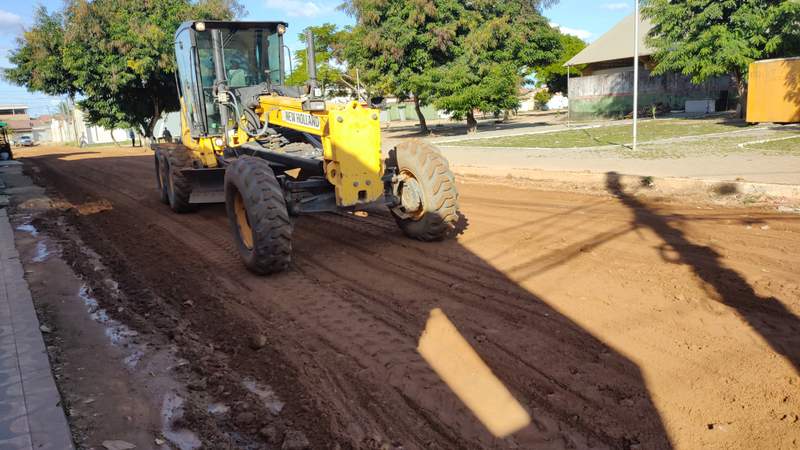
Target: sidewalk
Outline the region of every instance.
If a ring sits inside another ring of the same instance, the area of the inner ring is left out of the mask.
[[[800,156],[746,154],[695,156],[676,158],[642,159],[617,157],[601,154],[591,150],[459,147],[444,147],[440,148],[454,168],[485,168],[494,171],[508,170],[512,172],[520,169],[561,172],[607,173],[612,171],[630,175],[683,178],[717,182],[722,181],[796,185],[800,184]]]
[[[641,152],[636,154],[617,145],[555,148],[472,146],[459,143],[475,139],[505,138],[516,135],[540,135],[567,130],[565,124],[508,127],[482,131],[471,136],[432,136],[425,139],[437,145],[448,160],[454,172],[463,175],[527,178],[533,180],[548,180],[574,184],[602,187],[607,173],[614,172],[634,178],[645,178],[668,190],[716,190],[721,184],[730,185],[728,192],[791,198],[800,201],[800,154],[789,151],[771,153],[742,145],[785,139],[798,133],[797,127],[766,125],[723,132],[660,138],[640,143]],[[581,129],[630,125],[630,120],[575,125],[570,129]]]
[[[34,449],[73,450],[70,432],[61,404],[60,396],[53,379],[49,362],[33,303],[15,245],[14,234],[5,209],[0,209],[0,450]],[[0,163],[0,194],[4,191],[5,185],[2,181],[3,172],[20,170],[12,163]]]

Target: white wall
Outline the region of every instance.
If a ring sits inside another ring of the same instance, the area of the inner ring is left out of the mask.
[[[88,144],[113,143],[115,139],[121,143],[129,139],[129,134],[128,130],[119,128],[112,130],[97,126],[90,125],[85,123],[83,112],[76,108],[74,111],[74,125],[70,121],[64,120],[52,119],[50,126],[50,135],[52,142],[60,143],[69,142],[79,142],[81,137],[85,137]]]

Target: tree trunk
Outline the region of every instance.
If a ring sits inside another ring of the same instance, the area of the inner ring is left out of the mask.
[[[473,134],[477,132],[477,126],[478,124],[476,119],[474,115],[474,112],[471,108],[467,113],[467,133],[469,134]]]
[[[418,98],[416,94],[414,96],[414,104],[416,113],[418,117],[420,129],[422,133],[426,134],[431,133],[427,125],[426,120],[422,112],[420,103]]]
[[[153,98],[153,114],[149,121],[146,128],[144,128],[145,132],[145,135],[149,141],[153,139],[153,134],[156,124],[160,117],[161,113],[160,106],[157,98]]]
[[[736,83],[738,96],[739,96],[737,108],[737,114],[740,119],[746,119],[747,101],[747,84],[742,73],[738,71],[734,75],[734,79]]]
[[[74,96],[70,95],[69,100],[70,100],[71,112],[71,121],[74,134],[74,140],[79,143],[79,139],[77,131],[77,126],[75,118],[75,109]]]

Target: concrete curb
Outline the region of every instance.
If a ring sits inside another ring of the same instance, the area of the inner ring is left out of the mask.
[[[0,392],[0,448],[11,450],[34,449],[73,450],[70,430],[62,407],[60,395],[56,387],[28,285],[24,278],[24,271],[15,246],[14,235],[5,209],[0,209],[0,384],[3,388]]]
[[[631,174],[620,174],[620,182],[624,188],[641,190],[647,186],[642,182],[647,181],[657,194],[664,195],[705,194],[714,194],[722,196],[747,195],[786,199],[793,202],[800,202],[800,185],[796,185],[734,181],[727,181],[672,177],[655,177]],[[451,168],[455,174],[463,176],[492,177],[504,179],[515,178],[552,184],[561,189],[566,185],[599,190],[606,190],[607,173],[585,172],[564,172],[514,168],[465,166],[452,165]]]

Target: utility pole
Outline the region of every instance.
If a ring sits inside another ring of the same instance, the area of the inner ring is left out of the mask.
[[[638,117],[638,91],[639,69],[639,29],[640,19],[639,0],[636,0],[635,5],[634,43],[634,55],[633,106],[633,150],[637,151]]]
[[[570,126],[571,113],[571,104],[569,90],[570,73],[571,67],[570,65],[567,65],[567,84],[566,93],[568,104],[567,103],[568,108],[567,113],[567,128],[571,127]]]

